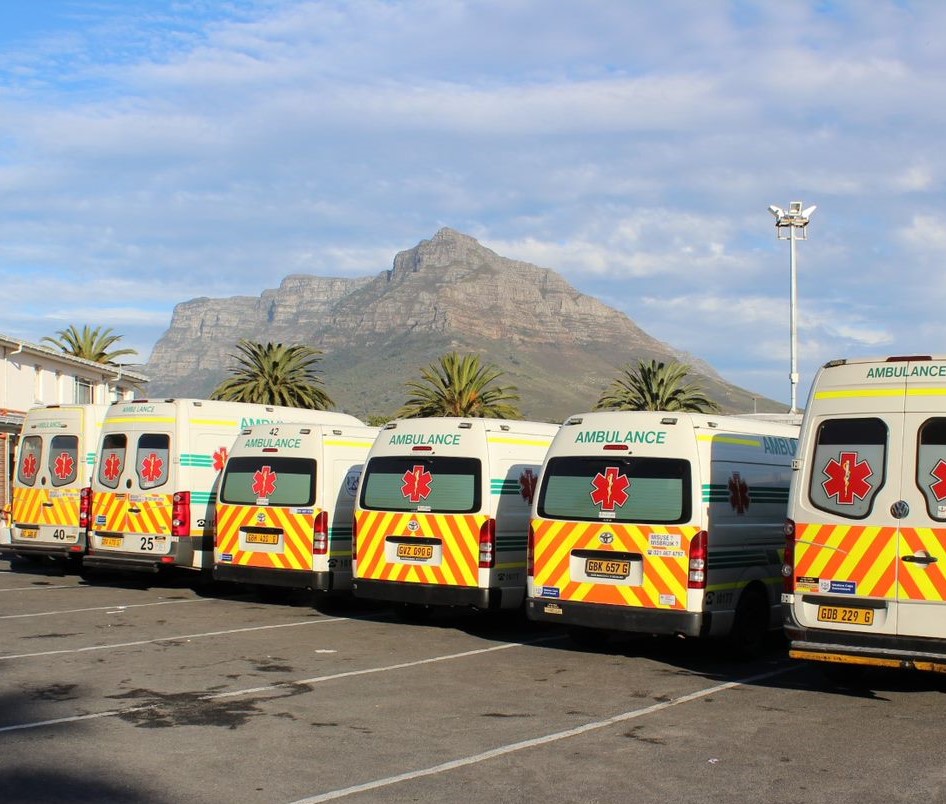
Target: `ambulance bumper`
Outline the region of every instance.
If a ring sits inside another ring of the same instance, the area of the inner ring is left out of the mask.
[[[137,553],[105,550],[99,551],[90,550],[83,558],[82,563],[83,568],[100,569],[135,572],[157,573],[163,568],[176,566],[191,567],[193,563],[195,543],[200,545],[200,538],[180,538],[171,544],[167,553]],[[138,534],[127,534],[125,538],[135,538]]]
[[[331,571],[311,571],[255,567],[221,563],[216,563],[213,568],[213,576],[215,580],[317,591],[333,591],[336,587],[335,573]]]
[[[83,540],[78,543],[57,544],[43,543],[25,543],[17,542],[0,546],[0,552],[8,553],[23,556],[46,556],[54,558],[66,558],[71,556],[78,557],[82,556],[86,548]]]
[[[785,630],[790,641],[789,654],[791,658],[840,664],[850,664],[940,672],[946,672],[946,640],[830,630],[811,629],[787,624]]]
[[[490,588],[445,586],[434,584],[404,583],[399,582],[356,579],[351,583],[355,597],[380,601],[437,606],[471,607],[482,610],[494,610],[502,608],[502,589],[497,587]]]
[[[583,626],[608,630],[647,634],[665,634],[692,637],[709,636],[711,624],[711,613],[650,609],[566,601],[543,598],[531,598],[526,601],[527,618],[535,621],[554,622],[566,625]]]

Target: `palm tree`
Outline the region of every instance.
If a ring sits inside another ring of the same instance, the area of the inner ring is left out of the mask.
[[[103,328],[99,325],[93,329],[88,325],[84,325],[81,331],[73,324],[65,329],[57,331],[57,338],[46,336],[42,338],[40,342],[47,342],[60,349],[63,353],[95,362],[110,365],[119,365],[114,361],[117,357],[125,355],[136,355],[137,351],[130,348],[124,348],[110,351],[111,347],[119,341],[122,336],[113,334],[111,328]]]
[[[652,359],[649,363],[639,360],[636,370],[627,364],[602,395],[595,406],[596,410],[674,411],[707,413],[719,411],[719,405],[707,397],[697,384],[683,384],[683,380],[690,371],[690,366],[679,362],[663,363]]]
[[[522,417],[518,408],[510,403],[520,400],[514,387],[501,387],[492,384],[504,373],[492,364],[481,365],[479,356],[471,354],[461,355],[454,351],[441,356],[437,361],[421,371],[422,379],[406,382],[406,387],[413,395],[395,415],[401,418],[410,418],[436,416],[485,417],[513,419]]]
[[[219,384],[209,398],[214,399],[324,410],[334,404],[323,388],[321,379],[316,376],[315,364],[320,360],[321,351],[304,345],[263,344],[242,338],[236,346],[240,353],[229,355],[237,361],[237,366],[230,377]]]

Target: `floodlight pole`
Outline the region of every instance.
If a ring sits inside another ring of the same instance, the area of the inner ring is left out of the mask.
[[[788,213],[775,206],[770,206],[769,211],[774,215],[778,240],[790,240],[790,355],[791,413],[797,413],[797,387],[799,376],[797,369],[797,286],[796,241],[807,240],[807,227],[811,214],[816,210],[815,205],[804,209],[801,201],[790,202]]]

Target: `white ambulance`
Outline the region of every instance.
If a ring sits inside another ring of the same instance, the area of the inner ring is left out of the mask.
[[[792,657],[842,665],[874,665],[946,672],[946,356],[913,356],[839,360],[827,363],[816,375],[805,415],[788,511],[784,593],[785,622]]]
[[[680,412],[595,412],[566,419],[546,458],[533,510],[529,547],[527,615],[531,619],[566,624],[578,641],[590,641],[610,631],[681,635],[686,637],[731,636],[736,649],[749,654],[760,647],[769,630],[780,626],[779,596],[784,516],[799,427],[746,417],[706,415]]]
[[[244,429],[234,443],[221,480],[216,507],[216,529],[213,576],[217,579],[267,586],[303,588],[321,592],[351,590],[351,545],[354,508],[359,478],[379,428],[350,424],[292,424],[260,425]]]
[[[86,551],[91,499],[91,478],[94,470],[95,454],[108,405],[77,404],[36,407],[27,412],[21,431],[14,477],[10,544],[4,551],[39,560],[45,557],[79,560]]]
[[[395,420],[382,428],[367,461],[355,513],[354,575],[353,588],[356,596],[405,604],[414,613],[430,606],[462,606],[484,610],[520,607],[525,591],[525,557],[530,505],[543,458],[557,429],[557,425],[513,420],[444,417]]]
[[[153,571],[172,566],[212,570],[215,505],[219,479],[236,436],[249,425],[315,420],[322,423],[361,424],[359,420],[346,414],[242,403],[192,399],[118,401],[111,406],[103,422],[96,469],[92,483],[93,501],[88,553],[83,560],[83,567]]]

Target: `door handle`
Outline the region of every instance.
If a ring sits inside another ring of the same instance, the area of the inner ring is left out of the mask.
[[[137,514],[141,512],[141,509],[138,507],[129,507],[128,510],[129,513]]]
[[[938,561],[937,557],[926,554],[915,554],[915,555],[902,556],[902,561],[910,563],[916,563],[926,565],[932,564]]]
[[[43,502],[42,505],[44,507],[53,507],[54,505],[53,503],[49,502]]]

